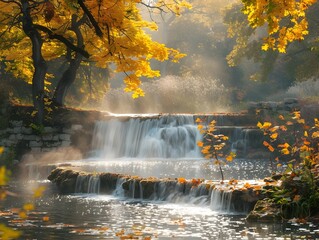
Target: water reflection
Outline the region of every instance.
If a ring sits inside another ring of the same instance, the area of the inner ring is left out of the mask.
[[[213,162],[205,159],[165,159],[129,159],[124,158],[112,160],[111,159],[100,161],[96,159],[87,159],[80,161],[73,161],[68,163],[73,169],[91,172],[104,172],[119,173],[143,177],[172,178],[183,177],[187,179],[196,178],[200,178],[212,180],[220,180],[221,178],[218,166],[213,164]],[[223,165],[225,179],[229,179],[234,178],[240,180],[244,180],[261,179],[270,175],[272,171],[270,167],[270,163],[268,160],[254,159],[236,159],[224,166]]]
[[[10,225],[24,231],[23,239],[117,239],[124,236],[134,236],[138,239],[260,239],[314,239],[319,238],[318,226],[311,223],[302,224],[290,223],[275,224],[255,223],[247,223],[242,215],[226,215],[215,212],[205,207],[198,207],[191,205],[133,200],[104,195],[58,195],[54,186],[46,182],[47,188],[44,197],[36,201],[36,211],[31,212],[29,219],[24,222],[18,222],[16,215],[2,217],[1,222],[6,222]],[[20,194],[18,198],[8,197],[3,205],[7,210],[19,207],[31,196],[26,189],[27,183],[21,184],[13,182],[10,188]],[[44,216],[48,216],[48,221],[44,221]]]

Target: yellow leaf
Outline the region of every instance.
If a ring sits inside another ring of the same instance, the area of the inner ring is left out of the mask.
[[[199,147],[203,147],[203,142],[202,141],[198,141],[197,144]]]
[[[222,140],[227,141],[229,139],[228,136],[222,136],[222,138],[221,136]]]
[[[45,191],[46,188],[43,186],[42,186],[38,187],[38,188],[34,190],[33,196],[34,198],[38,198],[42,196],[44,191]]]
[[[269,151],[274,152],[275,149],[270,145],[268,147]]]
[[[19,217],[22,219],[26,219],[27,217],[27,215],[25,211],[20,211],[19,213]]]
[[[286,148],[285,148],[281,150],[282,154],[286,155],[290,154],[290,151]]]
[[[283,143],[285,144],[279,144],[278,147],[283,148],[287,148],[291,146],[287,143]]]
[[[21,234],[21,232],[13,229],[4,225],[5,224],[0,224],[0,233],[1,231],[0,236],[1,238],[0,239],[4,240],[15,239],[19,238]]]
[[[31,211],[34,210],[34,205],[31,203],[26,203],[25,205],[24,203],[23,209],[27,211]]]
[[[279,128],[279,126],[275,126],[271,128],[270,127],[269,131],[274,132],[278,130]]]
[[[203,121],[199,118],[198,118],[194,121],[197,123],[201,123]]]
[[[229,154],[226,158],[226,160],[230,162],[233,161],[233,157],[230,155]]]
[[[185,178],[179,178],[177,179],[179,183],[183,184],[187,182]]]
[[[4,151],[4,147],[0,146],[0,156]]]
[[[305,145],[304,145],[300,147],[300,151],[303,152],[308,152],[309,151],[309,147]]]
[[[312,138],[319,138],[319,131],[317,131],[315,132],[312,133]]]
[[[271,127],[272,123],[268,122],[264,122],[263,126],[262,127],[263,129],[267,129]]]
[[[279,115],[279,119],[281,120],[285,120],[284,116],[283,115]]]
[[[278,133],[274,133],[270,135],[270,138],[275,139],[273,140],[277,139],[278,135]]]
[[[47,216],[45,216],[41,219],[45,222],[49,221],[49,217]]]
[[[37,114],[38,111],[33,111],[31,114],[32,118],[33,117]]]
[[[267,147],[269,146],[269,143],[267,141],[263,141],[263,145]]]
[[[269,49],[269,45],[266,43],[264,44],[263,44],[261,48],[263,51],[267,51]]]
[[[306,131],[304,131],[304,136],[307,137],[308,137],[308,132]]]

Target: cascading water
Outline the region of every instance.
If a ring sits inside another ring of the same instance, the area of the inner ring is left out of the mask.
[[[75,193],[86,193],[99,194],[100,188],[100,177],[95,175],[91,176],[83,175],[79,174],[77,177],[75,187]]]
[[[179,115],[177,116],[164,116],[157,119],[153,118],[146,119],[136,118],[132,118],[127,121],[122,121],[118,119],[113,119],[109,121],[98,122],[95,127],[92,145],[94,149],[93,151],[100,157],[107,158],[161,158],[200,158],[202,157],[199,149],[196,144],[201,138],[201,136],[194,121],[193,116],[189,115]]]
[[[100,184],[99,173],[104,172],[128,174],[118,178],[114,184],[112,194],[121,198],[160,201],[189,204],[209,207],[214,211],[230,212],[237,211],[232,202],[232,191],[209,188],[204,184],[196,186],[180,184],[170,180],[179,177],[212,179],[212,164],[207,165],[208,161],[204,159],[196,142],[203,140],[195,122],[196,116],[179,114],[177,115],[163,115],[153,116],[149,115],[129,117],[114,117],[107,121],[100,121],[96,123],[93,135],[92,148],[92,165],[84,165],[83,171],[89,166],[89,171],[98,173],[95,175],[83,176],[79,174],[76,178],[75,193],[100,193]],[[231,150],[236,152],[237,149],[246,153],[250,130],[249,126],[229,126],[230,121],[219,116],[212,116],[206,118],[208,122],[217,118],[222,126],[218,125],[216,134],[222,133],[230,137]],[[166,178],[169,180],[162,180],[155,184],[150,189],[148,185],[136,180],[135,176]],[[246,206],[239,206],[240,211],[245,210]]]

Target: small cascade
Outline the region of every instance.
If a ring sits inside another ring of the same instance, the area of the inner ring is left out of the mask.
[[[162,201],[181,204],[189,204],[208,207],[215,211],[220,211],[225,213],[238,212],[247,212],[251,210],[256,202],[263,197],[261,193],[253,188],[248,191],[243,186],[243,182],[235,186],[225,183],[206,181],[199,181],[195,179],[180,182],[176,179],[170,178],[158,179],[160,178],[147,178],[133,177],[128,175],[108,173],[103,173],[95,175],[77,171],[61,168],[56,168],[48,178],[53,182],[57,182],[60,190],[64,193],[79,193],[91,193],[112,194],[118,197],[123,198]]]
[[[113,191],[113,195],[119,197],[125,197],[125,191],[122,185],[124,184],[122,183],[126,182],[126,179],[124,178],[118,178],[116,182],[115,190]]]
[[[249,130],[251,129],[248,129],[240,127],[235,127],[233,131],[233,133],[231,137],[231,151],[237,153],[237,151],[240,151],[242,155],[245,155],[247,152],[247,146],[249,146]]]
[[[146,184],[143,188],[143,183],[134,179],[125,179],[123,178],[118,180],[116,187],[113,194],[117,196],[135,199],[149,199],[155,201],[163,201],[172,203],[185,204],[190,204],[200,206],[208,206],[214,211],[226,213],[230,213],[232,211],[236,211],[236,209],[232,203],[232,191],[226,191],[221,189],[217,189],[212,186],[207,187],[207,184],[201,184],[197,186],[194,186],[190,184],[181,184],[175,181],[160,181],[153,184],[151,189]]]
[[[122,158],[124,157],[131,158],[201,158],[200,149],[196,146],[197,141],[201,140],[201,136],[194,121],[193,115],[179,115],[173,116],[167,115],[156,118],[131,118],[127,121],[122,121],[116,118],[108,121],[102,121],[97,123],[94,131],[92,144],[93,150],[99,157],[116,158]]]
[[[84,193],[99,194],[100,190],[100,177],[97,175],[89,175],[79,174],[76,179],[75,189],[75,193]]]
[[[220,211],[229,213],[230,212],[235,209],[231,209],[232,191],[222,191],[218,189],[212,189],[210,195],[210,208],[215,211]]]
[[[90,176],[88,184],[88,193],[99,194],[100,188],[100,177],[98,176]]]

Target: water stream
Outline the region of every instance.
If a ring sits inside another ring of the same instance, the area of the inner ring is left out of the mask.
[[[319,239],[319,233],[318,226],[310,222],[304,223],[246,223],[244,213],[233,212],[231,203],[232,193],[202,188],[184,190],[180,192],[177,185],[171,188],[165,183],[158,184],[151,199],[143,199],[144,189],[140,182],[134,180],[130,182],[129,191],[124,191],[123,186],[126,180],[119,177],[115,189],[109,194],[100,194],[100,180],[97,173],[104,172],[119,173],[142,177],[173,178],[183,177],[187,179],[200,178],[218,181],[220,177],[218,168],[208,161],[203,159],[196,143],[201,137],[194,122],[194,116],[181,115],[176,117],[168,116],[156,118],[131,118],[127,120],[113,118],[109,121],[96,123],[92,145],[92,150],[86,160],[66,162],[74,169],[94,172],[95,176],[78,175],[75,186],[75,194],[63,195],[59,194],[55,185],[45,180],[49,166],[41,172],[39,166],[29,165],[32,179],[21,181],[11,181],[10,190],[17,193],[19,197],[8,196],[3,205],[8,213],[0,220],[14,227],[24,231],[24,239],[117,239],[126,235],[132,236],[136,239],[270,239]],[[267,159],[263,160],[240,158],[224,167],[225,177],[250,181],[261,179],[269,175],[272,170]],[[26,199],[31,199],[30,186],[39,184],[46,185],[47,189],[42,198],[35,201],[35,210],[30,212],[30,218],[21,222],[13,209],[22,206]],[[238,144],[245,151],[250,148],[249,143],[249,127],[234,126],[231,132],[231,149],[236,150]],[[223,126],[228,132],[230,128]]]

